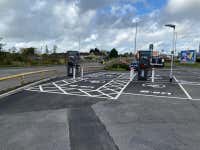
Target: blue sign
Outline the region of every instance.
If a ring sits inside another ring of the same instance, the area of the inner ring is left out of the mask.
[[[181,51],[181,54],[180,59],[181,63],[195,63],[196,61],[196,50],[183,50],[185,51]]]

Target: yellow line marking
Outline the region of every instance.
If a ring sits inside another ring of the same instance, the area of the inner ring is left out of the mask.
[[[40,73],[53,71],[57,71],[55,70],[39,70],[41,71],[36,71],[24,73],[13,75],[11,75],[6,77],[2,77],[1,76],[0,81],[12,79],[17,78],[24,76],[29,75]]]

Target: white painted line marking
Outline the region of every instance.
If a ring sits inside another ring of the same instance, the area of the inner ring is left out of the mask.
[[[100,91],[101,90],[97,91],[108,97],[111,99],[113,99],[113,97],[107,94],[102,92]]]
[[[68,93],[55,83],[53,82],[54,87],[55,86],[61,91],[65,94],[69,94]]]
[[[110,90],[114,92],[114,93],[118,93],[118,92],[114,90],[107,87],[105,87],[105,90]]]
[[[186,85],[200,85],[200,82],[193,82],[181,80],[179,80],[180,83]]]
[[[182,85],[183,84],[179,83],[175,76],[173,76],[175,80],[178,84],[180,88],[181,88],[188,98],[189,99],[191,100],[192,98]]]
[[[66,85],[70,84],[70,83],[64,80],[62,80],[65,84],[66,82]]]
[[[127,82],[119,80],[117,80],[115,81],[123,85],[127,83]]]
[[[158,92],[154,91],[153,94],[160,94],[160,92]]]
[[[98,90],[102,89],[103,88],[107,85],[113,82],[113,80],[110,81],[97,89]]]
[[[91,96],[93,96],[88,93],[80,89],[78,90],[81,91],[81,92],[86,94],[87,95],[91,97]]]
[[[89,97],[87,96],[89,95],[82,95],[70,93],[64,94],[66,93],[56,92],[48,92],[44,91],[46,92],[40,92],[43,93],[55,94],[66,95],[79,96]],[[95,96],[96,97],[104,99],[108,98],[109,97]],[[38,91],[31,90],[27,90],[27,91],[38,92]],[[94,97],[93,95],[92,97]]]
[[[143,90],[139,92],[143,93],[150,93],[150,91],[146,90]]]
[[[141,94],[127,93],[122,93],[122,95],[128,95],[139,96],[152,97],[164,98],[175,99],[183,99],[187,100],[189,98],[175,97],[163,96],[153,95]]]
[[[200,101],[200,99],[191,99],[194,101]]]
[[[62,80],[49,83],[37,86],[37,89],[34,89],[34,87],[30,88],[29,91],[34,91],[45,93],[50,93],[63,94],[70,95],[85,96],[101,98],[113,99],[117,99],[121,94],[126,87],[130,83],[128,78],[123,78],[121,77],[127,75],[126,74],[119,74],[113,74],[118,76],[113,77],[114,79],[105,84],[97,89],[98,90],[86,89],[80,89],[83,88],[89,88],[89,86],[82,86],[81,85],[79,89],[77,84],[72,84],[83,80],[79,79],[81,80],[69,80],[71,79],[66,80]],[[89,93],[93,91],[99,92],[99,94],[97,96]],[[74,89],[79,91],[81,92],[76,92],[70,91],[70,89]],[[105,93],[104,90],[110,90],[110,92],[109,93]],[[70,86],[74,87],[75,88],[70,88]],[[69,87],[65,85],[70,85]],[[94,88],[93,86],[90,87]],[[86,79],[85,81],[87,81]]]
[[[79,86],[82,88],[89,88],[94,89],[94,86]]]
[[[39,85],[39,88],[41,92],[45,92],[44,91],[41,85]]]
[[[120,98],[119,97],[127,86],[133,81],[131,80],[130,79],[127,83],[121,90],[115,98],[116,99]],[[133,80],[135,78],[136,74],[133,76]]]

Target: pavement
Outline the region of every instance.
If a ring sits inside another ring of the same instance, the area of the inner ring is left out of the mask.
[[[58,76],[62,76],[66,74],[66,67],[63,65],[57,65],[59,66],[42,67],[18,67],[4,68],[0,68],[0,78],[2,78],[14,75],[27,73],[29,72],[33,72],[45,70],[56,70],[58,75]],[[0,92],[1,94],[4,90],[5,91],[21,86],[21,78],[15,78],[7,80],[2,80],[0,83]],[[24,84],[30,83],[33,82],[40,80],[41,80],[41,75],[39,74],[31,74],[33,75],[28,75],[24,77]],[[42,76],[44,78],[51,78],[52,74],[52,72],[47,74],[47,73]]]
[[[169,70],[160,69],[156,70],[155,82],[151,83],[151,77],[146,81],[137,81],[136,75],[131,82],[128,72],[98,72],[85,75],[83,79],[79,77],[75,80],[64,78],[58,78],[42,84],[30,87],[19,93],[0,99],[0,149],[7,150],[30,150],[47,150],[51,149],[58,150],[162,150],[198,150],[200,146],[200,94],[199,90],[200,82],[200,70],[190,68],[186,69],[178,68],[174,73],[173,83],[169,83]]]
[[[38,67],[14,67],[4,68],[0,68],[0,77],[4,77],[8,76],[13,75],[24,73],[36,71],[45,70],[55,69],[61,72],[64,68],[66,70],[64,65],[59,65],[57,66],[52,66],[46,67],[48,66]]]

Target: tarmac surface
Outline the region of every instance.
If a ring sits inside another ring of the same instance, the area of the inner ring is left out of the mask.
[[[75,80],[64,78],[59,78],[46,83],[29,88],[19,93],[4,98],[0,100],[0,149],[7,150],[30,150],[47,150],[51,149],[58,150],[151,150],[198,150],[200,146],[200,70],[190,68],[186,69],[178,68],[174,73],[173,83],[169,83],[169,70],[160,69],[156,71],[155,82],[151,83],[151,77],[146,81],[137,81],[137,76],[131,81],[129,76],[129,72],[99,72],[86,75],[83,79],[79,77]]]

